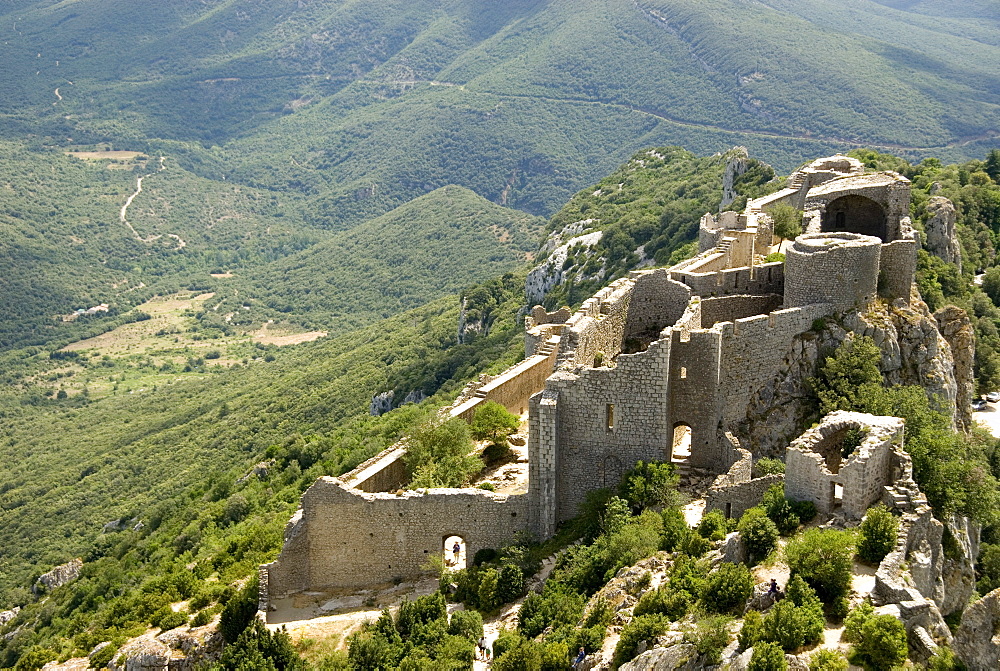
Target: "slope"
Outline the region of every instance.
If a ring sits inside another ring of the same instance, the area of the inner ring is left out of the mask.
[[[242,311],[253,318],[259,314],[270,314],[301,324],[337,332],[358,327],[404,311],[515,268],[535,249],[544,219],[495,205],[463,187],[450,186],[441,188],[276,263],[250,270],[211,307],[215,313],[232,314]]]

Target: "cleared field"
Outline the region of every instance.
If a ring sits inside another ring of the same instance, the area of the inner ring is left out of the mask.
[[[107,150],[105,151],[67,151],[66,154],[80,159],[86,159],[99,160],[103,159],[118,160],[130,160],[138,157],[145,158],[149,158],[141,152],[118,150]]]

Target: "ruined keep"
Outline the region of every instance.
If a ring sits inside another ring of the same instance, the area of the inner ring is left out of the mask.
[[[467,542],[466,555],[505,543],[519,530],[549,537],[559,523],[574,516],[588,491],[617,484],[621,475],[639,460],[667,460],[718,474],[705,506],[738,516],[782,476],[751,479],[752,454],[737,437],[747,418],[749,400],[773,383],[795,339],[823,319],[860,307],[879,297],[892,304],[909,305],[915,268],[916,242],[908,217],[909,181],[893,172],[866,174],[856,160],[840,156],[818,160],[791,176],[787,188],[749,203],[743,213],[727,212],[702,218],[699,255],[673,267],[633,271],[595,294],[575,312],[547,313],[537,306],[526,319],[526,359],[502,375],[472,384],[447,412],[468,419],[478,404],[494,399],[516,413],[528,412],[528,489],[524,494],[502,495],[474,488],[397,492],[405,475],[400,459],[406,446],[397,445],[339,478],[322,478],[304,494],[300,511],[289,521],[280,558],[261,568],[262,610],[270,600],[309,590],[358,587],[418,575],[429,554],[441,552],[443,539],[457,535]],[[869,433],[856,454],[834,468],[824,455],[824,433],[811,450],[798,442],[788,478],[802,477],[820,488],[812,499],[834,505],[828,494],[840,485],[842,508],[858,516],[906,466],[898,461],[896,426],[866,420]],[[804,211],[805,232],[787,249],[785,262],[763,262],[775,243],[768,208],[784,201]]]

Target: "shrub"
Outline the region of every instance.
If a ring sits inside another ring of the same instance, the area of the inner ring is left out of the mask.
[[[847,671],[849,663],[845,656],[838,651],[827,649],[820,649],[809,659],[809,671]]]
[[[775,604],[764,619],[763,628],[763,640],[778,643],[785,651],[792,651],[804,645],[818,642],[821,638],[825,623],[822,616],[822,612],[807,608],[800,608],[787,599]]]
[[[206,625],[212,620],[212,612],[208,609],[203,609],[196,614],[191,620],[191,627],[198,627]]]
[[[651,641],[665,632],[669,624],[669,620],[659,614],[648,614],[633,618],[630,622],[623,627],[618,643],[615,648],[611,666],[616,669],[633,658],[637,653],[639,644],[645,641]]]
[[[506,446],[508,437],[520,427],[520,418],[507,410],[504,406],[494,401],[487,401],[476,409],[470,427],[471,435],[478,440],[488,440],[494,444]]]
[[[407,439],[407,450],[404,460],[408,473],[411,477],[410,487],[459,487],[474,473],[482,467],[482,460],[470,454],[473,447],[469,425],[458,417],[443,421],[435,419],[424,423],[413,429]]]
[[[500,604],[509,603],[517,599],[524,593],[525,587],[525,577],[523,571],[517,565],[509,564],[504,564],[499,571],[496,588],[496,601]]]
[[[543,646],[535,641],[520,639],[512,648],[504,650],[502,654],[495,655],[494,660],[491,667],[493,671],[541,671]]]
[[[570,650],[568,646],[565,642],[557,641],[555,642],[545,641],[541,651],[541,660],[540,671],[565,671],[569,669],[570,657]]]
[[[753,647],[753,652],[748,666],[746,671],[784,671],[788,668],[782,648],[775,643],[762,641]]]
[[[697,527],[697,531],[702,537],[712,541],[716,541],[721,540],[725,537],[727,529],[727,522],[725,517],[719,510],[714,510],[704,515]]]
[[[864,624],[874,613],[874,609],[871,603],[866,601],[861,603],[846,616],[844,623],[844,631],[842,635],[843,640],[850,643],[857,643],[860,641],[862,628]]]
[[[769,488],[763,498],[762,505],[768,516],[775,524],[782,535],[789,535],[797,529],[800,521],[798,516],[794,511],[789,500],[785,498],[783,485],[775,485]]]
[[[453,613],[450,619],[448,633],[454,636],[462,636],[476,642],[483,635],[483,622],[481,614],[474,610],[461,610]]]
[[[761,613],[755,610],[749,610],[744,616],[742,626],[738,635],[739,647],[745,650],[755,646],[758,642],[762,640],[764,634],[763,625],[764,619]]]
[[[927,662],[927,671],[964,671],[965,667],[960,660],[956,658],[953,652],[950,648],[940,647],[933,657]]]
[[[833,530],[809,529],[799,537],[789,542],[785,549],[785,553],[792,575],[799,575],[810,585],[825,604],[832,604],[847,594],[850,587],[852,564],[855,544],[853,535],[849,532]]]
[[[738,529],[740,535],[746,546],[751,559],[755,563],[766,557],[776,546],[779,535],[779,531],[763,509],[759,507],[754,507],[746,511],[739,522]]]
[[[259,596],[257,576],[252,576],[240,591],[225,604],[220,617],[219,629],[226,643],[233,643],[255,618],[258,607]]]
[[[679,549],[683,553],[693,558],[698,558],[705,554],[711,547],[710,541],[704,538],[693,530],[689,530],[682,542]]]
[[[669,552],[679,549],[690,531],[683,514],[680,508],[673,507],[662,510],[663,527],[660,548]],[[997,556],[1000,557],[1000,551]],[[997,574],[1000,575],[1000,569]]]
[[[881,504],[869,509],[859,528],[858,553],[863,560],[871,564],[879,564],[895,545],[898,532],[898,520],[887,507]]]
[[[753,578],[748,568],[744,564],[723,563],[717,570],[709,575],[702,599],[705,607],[720,613],[732,610],[738,607],[742,607],[751,596],[753,589]]]
[[[507,442],[500,443],[489,443],[484,450],[482,456],[485,463],[489,465],[493,465],[508,461],[512,458],[513,452]]]
[[[695,600],[689,593],[683,590],[674,589],[667,585],[646,593],[640,598],[632,613],[636,616],[648,614],[661,614],[666,616],[669,620],[674,621],[681,619],[688,613]]]
[[[753,477],[757,478],[775,474],[785,474],[785,463],[779,459],[764,457],[753,464]]]
[[[730,618],[722,616],[715,616],[703,620],[698,623],[691,639],[700,655],[704,657],[705,665],[718,665],[721,661],[721,652],[728,645],[730,637],[727,627]]]
[[[88,668],[101,669],[106,668],[113,658],[120,647],[112,643],[105,646],[89,657]]]
[[[619,488],[619,495],[627,501],[636,515],[646,508],[658,506],[679,506],[680,500],[677,488],[679,481],[679,476],[674,465],[667,462],[647,462],[639,461],[632,469],[623,475]]]
[[[304,671],[305,663],[296,652],[286,631],[282,629],[272,633],[256,618],[240,635],[234,643],[225,647],[219,661],[220,667],[226,669],[277,669],[283,671]]]
[[[150,620],[151,625],[165,631],[187,624],[189,618],[183,613],[179,612],[175,612],[168,606],[164,606],[153,614]]]
[[[854,649],[854,656],[870,671],[888,671],[906,660],[908,651],[906,630],[902,622],[891,615],[872,615],[864,623],[861,629],[860,638]]]
[[[793,512],[798,516],[800,524],[807,524],[813,520],[817,514],[817,509],[815,505],[812,501],[801,501],[789,500]]]

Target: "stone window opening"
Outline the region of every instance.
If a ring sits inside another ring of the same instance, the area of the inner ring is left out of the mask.
[[[839,507],[843,504],[843,485],[836,482],[831,482],[831,509],[835,509]]]
[[[606,426],[607,430],[612,431],[615,427],[615,405],[610,403],[606,407]]]
[[[680,373],[679,375],[680,379],[686,379],[687,377],[687,371],[686,367],[681,367],[680,369]]]
[[[443,538],[443,557],[446,570],[453,571],[461,570],[467,568],[467,545],[465,541],[461,536],[455,535],[450,535]]]

